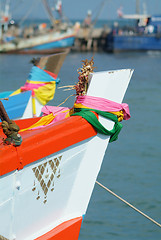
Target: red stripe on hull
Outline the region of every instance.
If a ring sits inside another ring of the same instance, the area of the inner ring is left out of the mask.
[[[60,48],[55,48],[43,50],[30,49],[26,50],[25,49],[17,50],[18,49],[14,50],[10,50],[6,52],[2,52],[5,54],[13,53],[20,54],[27,54],[25,55],[30,54],[47,54],[60,53],[66,50],[69,50],[73,47],[62,47]]]
[[[10,172],[17,169],[20,170],[25,166],[29,164],[45,157],[51,154],[55,153],[72,145],[94,136],[98,133],[96,131],[86,120],[79,116],[75,116],[73,117],[67,118],[50,126],[46,126],[45,128],[23,132],[21,134],[23,140],[21,146],[15,147],[12,145],[3,145],[2,138],[6,137],[0,127],[0,176]],[[30,126],[31,122],[35,123],[38,118],[34,119],[30,119],[18,120],[16,121],[17,125],[22,129]]]
[[[80,230],[82,221],[82,217],[78,217],[78,218],[73,219],[65,222],[61,224],[47,233],[43,235],[42,236],[35,239],[36,240],[78,240]]]

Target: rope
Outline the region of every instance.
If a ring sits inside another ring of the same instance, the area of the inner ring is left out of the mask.
[[[4,98],[0,98],[0,102],[2,100],[7,100],[8,102],[9,98],[10,97],[6,97]]]
[[[120,200],[133,209],[146,218],[158,226],[161,227],[161,224],[157,222],[153,219],[138,209],[128,202],[119,196],[109,189],[97,181],[96,182],[97,184],[104,189],[113,195]]]
[[[10,120],[4,107],[2,102],[0,100],[0,117],[1,121],[4,121],[9,122],[9,120]]]
[[[19,146],[21,144],[22,140],[21,136],[18,133],[19,129],[20,131],[19,127],[14,121],[10,120],[10,119],[4,107],[2,102],[0,100],[0,118],[2,122],[1,126],[3,130],[3,132],[7,137],[7,138],[3,140],[3,142],[9,144],[13,143],[14,146]]]
[[[71,96],[75,96],[74,95],[73,93],[72,95],[68,96],[64,101],[57,106],[58,107],[65,103]]]
[[[31,2],[33,3],[32,4],[28,11],[24,16],[19,23],[19,25],[23,24],[23,23],[30,14],[35,8],[36,6],[39,2],[40,1],[35,0]]]
[[[57,88],[59,89],[64,88],[69,88],[74,89],[74,85],[69,85],[65,86],[61,86]]]

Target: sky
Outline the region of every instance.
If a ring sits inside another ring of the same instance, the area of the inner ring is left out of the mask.
[[[66,16],[70,19],[84,19],[86,15],[88,10],[92,10],[92,18],[95,19],[98,15],[98,19],[106,19],[108,20],[117,18],[117,10],[121,5],[124,14],[134,14],[136,10],[136,0],[80,0],[62,0],[63,11]],[[43,19],[48,18],[43,7],[42,0],[10,0],[11,4],[11,9],[13,18],[36,18]],[[140,0],[140,7],[141,13],[143,10],[143,6],[146,6],[147,14],[161,14],[161,0]],[[51,3],[53,3],[57,0],[47,0]],[[3,3],[6,0],[2,0]],[[104,6],[103,4],[104,1]]]

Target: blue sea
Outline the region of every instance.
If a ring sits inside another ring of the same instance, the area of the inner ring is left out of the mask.
[[[93,55],[96,68],[97,67],[95,71],[110,70],[129,68],[134,69],[134,73],[123,102],[129,103],[131,115],[131,119],[123,122],[123,128],[117,141],[109,144],[106,154],[97,180],[123,198],[161,224],[161,52],[131,53],[108,54],[103,52],[94,54],[90,53],[71,53],[66,58],[59,75],[61,81],[59,86],[75,84],[78,79],[77,69],[82,66],[81,60],[90,59]],[[96,184],[81,229],[79,240],[161,240],[161,229],[153,223],[126,205]],[[34,57],[39,57],[35,55],[10,55],[0,54],[0,91],[15,90],[24,84],[26,80],[31,67],[30,60]],[[74,92],[65,92],[58,88],[54,99],[50,104],[58,105]],[[72,106],[74,100],[72,96],[63,106]]]
[[[112,28],[116,22],[117,22],[120,27],[126,26],[128,24],[129,27],[135,26],[136,22],[135,20],[130,19],[126,20],[128,19],[116,18],[118,19],[109,20],[111,19],[98,19],[98,21],[95,21],[94,26],[96,28],[101,28],[105,26],[109,26],[107,27]],[[20,19],[15,20],[15,23],[19,25],[19,26],[23,28],[23,27],[37,25],[41,24],[42,22],[47,24],[48,28],[51,24],[49,20],[50,19],[35,19],[29,18],[31,19],[26,19],[25,21],[21,21]],[[73,19],[68,21],[72,24],[76,24],[74,23],[78,22],[81,24],[82,24],[84,20],[82,19]]]

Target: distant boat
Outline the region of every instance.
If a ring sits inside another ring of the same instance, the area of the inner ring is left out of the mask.
[[[152,16],[145,13],[146,14],[140,14],[139,12],[135,14],[131,15],[125,15],[119,11],[119,16],[126,21],[123,27],[121,27],[118,25],[113,27],[113,28],[110,34],[108,34],[107,39],[107,43],[106,47],[107,51],[113,52],[128,51],[136,51],[161,50],[161,15],[156,15]],[[135,23],[134,27],[130,26],[129,21],[129,20],[133,20]]]
[[[87,109],[90,117],[87,122],[84,118],[85,114],[77,116],[78,115],[68,117],[54,123],[38,129],[22,131],[23,129],[32,125],[43,118],[36,118],[20,120],[15,121],[21,130],[19,133],[22,137],[22,143],[20,146],[6,145],[2,140],[5,136],[0,127],[0,187],[1,191],[0,198],[0,210],[1,214],[0,223],[0,239],[34,240],[78,240],[80,230],[90,199],[104,156],[110,137],[101,133],[97,133],[98,129],[94,127],[89,123],[92,116],[101,125],[104,131],[112,131],[114,136],[118,130],[115,125],[118,125],[117,115],[106,113],[114,118],[116,123],[106,118],[100,116],[101,112],[100,110],[97,115],[97,110],[84,108],[81,109],[85,113]],[[82,98],[94,100],[94,107],[97,108],[98,100],[103,101],[101,105],[106,108],[109,102],[120,106],[129,83],[133,71],[129,69],[122,70],[97,72],[90,75],[88,87],[86,95],[77,95],[77,99]],[[84,87],[82,91],[82,83],[77,88],[84,94]],[[90,67],[88,63],[85,71],[89,71]],[[89,110],[96,111],[95,114]],[[86,78],[86,73],[82,78]],[[75,114],[80,113],[75,110]],[[86,72],[82,71],[83,75]]]
[[[66,21],[62,22],[62,20],[56,20],[52,15],[51,9],[48,5],[47,0],[43,0],[44,5],[47,10],[48,14],[50,14],[50,18],[51,26],[52,27],[48,28],[46,23],[39,24],[39,26],[30,26],[19,34],[20,30],[18,26],[14,26],[14,22],[8,12],[5,14],[6,10],[0,18],[0,37],[1,41],[0,48],[0,53],[31,53],[29,54],[38,53],[48,53],[46,54],[58,52],[62,49],[71,48],[74,44],[75,38],[78,28],[71,24]],[[9,6],[5,8],[9,10]]]
[[[8,114],[11,119],[22,119],[27,118],[36,117],[40,116],[42,107],[49,101],[53,99],[55,92],[57,83],[58,84],[59,80],[57,76],[68,52],[69,51],[62,51],[64,52],[46,56],[36,60],[35,64],[32,68],[28,78],[24,86],[19,89],[15,91],[8,91],[0,93],[0,98]]]
[[[20,38],[13,38],[15,39],[9,42],[3,43],[0,46],[0,53],[20,53],[41,54],[48,53],[46,54],[58,52],[62,49],[69,48],[73,46],[74,44],[75,36],[75,32],[72,28],[62,32],[58,31],[54,31],[47,34],[42,35],[29,38],[30,39]]]

